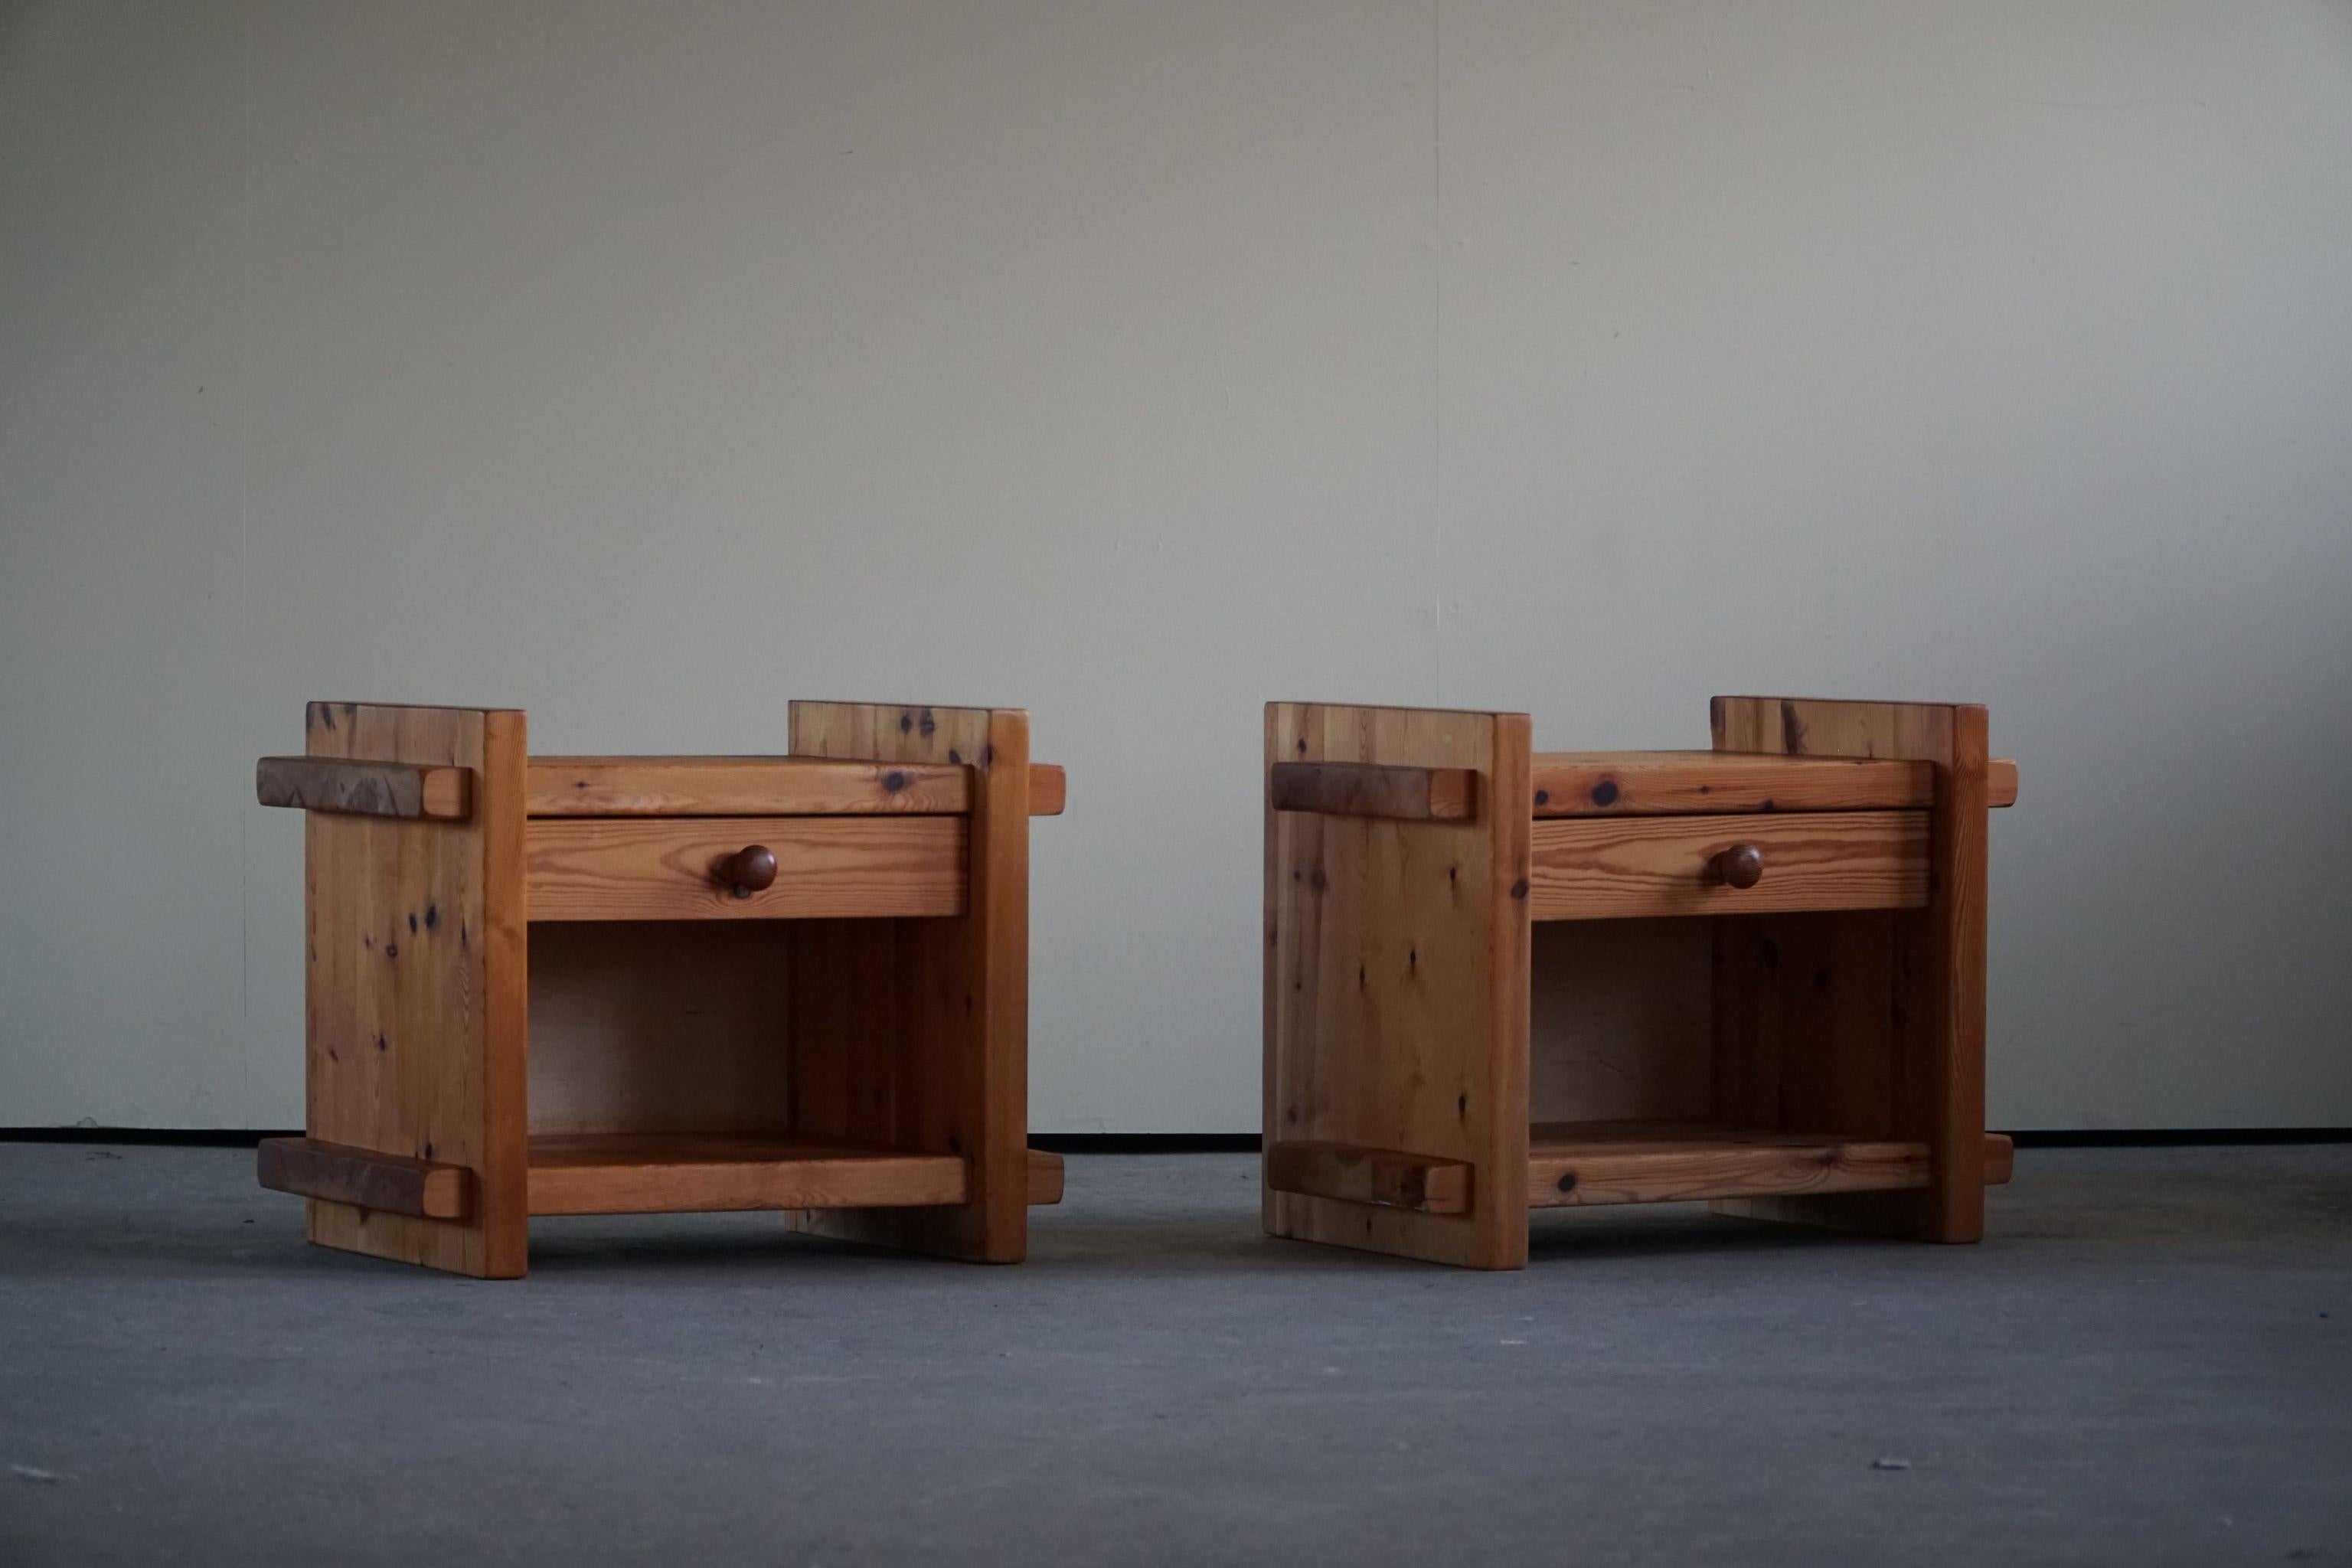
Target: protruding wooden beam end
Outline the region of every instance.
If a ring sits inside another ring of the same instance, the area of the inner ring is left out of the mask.
[[[470,816],[473,769],[458,766],[433,766],[388,762],[281,756],[259,758],[256,769],[257,799],[263,805],[342,814],[412,819],[463,820]]]
[[[1029,772],[1029,815],[1033,816],[1062,815],[1066,805],[1067,784],[1066,770],[1061,764],[1032,763]]]
[[[1273,764],[1269,787],[1276,810],[1393,819],[1467,822],[1477,815],[1478,775],[1475,770],[1457,767],[1417,767],[1365,763],[1284,762]]]

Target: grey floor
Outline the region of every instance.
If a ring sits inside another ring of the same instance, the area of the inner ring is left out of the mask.
[[[2352,1147],[2025,1152],[1979,1248],[1840,1240],[1669,1208],[1541,1215],[1526,1273],[1478,1276],[1261,1238],[1249,1156],[1073,1158],[1066,1205],[1034,1213],[1033,1260],[1014,1269],[938,1264],[783,1237],[760,1215],[541,1222],[526,1282],[461,1282],[304,1247],[295,1201],[256,1190],[246,1150],[0,1143],[0,1563],[2352,1563]]]

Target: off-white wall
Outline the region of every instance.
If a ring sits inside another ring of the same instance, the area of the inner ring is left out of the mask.
[[[1042,755],[1070,764],[1073,807],[1035,834],[1033,1112],[1047,1130],[1233,1131],[1256,1121],[1259,703],[1272,695],[1528,708],[1546,745],[1698,745],[1716,689],[1983,700],[2026,784],[1995,828],[1991,1114],[2010,1127],[2352,1122],[2352,905],[2343,835],[2352,718],[2352,11],[2335,4],[1315,3],[53,4],[0,10],[0,1124],[289,1125],[299,1121],[299,820],[251,803],[251,758],[296,747],[309,697],[523,705],[542,751],[780,749],[790,694],[1027,704]]]

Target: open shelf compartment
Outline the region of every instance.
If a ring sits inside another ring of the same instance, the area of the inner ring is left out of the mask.
[[[1532,956],[1528,1205],[1545,1207],[1807,1195],[1925,1188],[1932,1177],[1930,1144],[1898,1135],[1905,1089],[1891,1052],[1871,1038],[1892,1005],[1893,929],[1885,913],[1666,919],[1536,926]],[[1987,1181],[2006,1182],[2012,1158],[2009,1139],[1986,1137]]]
[[[530,930],[529,1213],[536,1216],[594,1214],[953,1206],[971,1202],[974,1181],[966,1153],[925,1139],[924,1085],[895,1068],[907,1033],[920,1026],[920,992],[901,950],[929,938],[927,921],[840,920],[700,924],[657,922],[534,923]],[[1026,1194],[1031,1204],[1059,1201],[1062,1164],[1056,1154],[1029,1152]]]

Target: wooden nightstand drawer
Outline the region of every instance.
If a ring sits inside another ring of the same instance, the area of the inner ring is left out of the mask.
[[[758,919],[956,915],[967,907],[967,818],[958,816],[640,818],[530,818],[526,826],[529,917],[534,921]]]
[[[1929,816],[1925,811],[1868,811],[1769,816],[1538,819],[1532,826],[1528,913],[1537,921],[1918,907],[1928,900]]]

